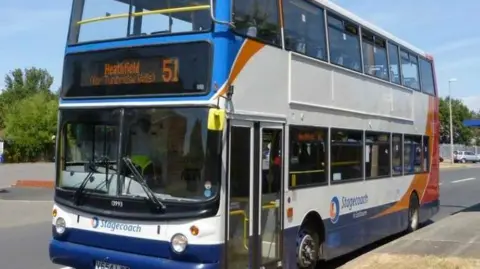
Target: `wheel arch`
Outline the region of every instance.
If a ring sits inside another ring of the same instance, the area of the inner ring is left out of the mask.
[[[305,226],[306,225],[311,225],[310,227],[316,231],[317,231],[320,238],[320,242],[322,246],[325,241],[326,237],[326,231],[325,226],[323,222],[323,220],[321,216],[318,212],[314,210],[309,210],[305,215],[300,226],[301,227]]]

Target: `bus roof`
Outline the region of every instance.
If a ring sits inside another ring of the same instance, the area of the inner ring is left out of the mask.
[[[346,18],[351,20],[356,23],[394,42],[426,58],[432,57],[424,51],[401,39],[396,37],[392,34],[372,24],[349,11],[332,2],[331,0],[313,0],[320,4]]]

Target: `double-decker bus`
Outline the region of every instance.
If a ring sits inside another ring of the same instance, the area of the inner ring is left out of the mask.
[[[332,259],[392,234],[406,230],[414,231],[439,210],[438,101],[432,56],[328,1],[286,0],[74,0],[65,54],[57,139],[56,182],[49,256],[54,263],[79,269],[222,268],[314,268],[319,260]]]

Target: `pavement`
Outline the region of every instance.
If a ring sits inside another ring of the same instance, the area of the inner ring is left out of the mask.
[[[474,206],[456,213],[453,216],[443,219],[416,232],[405,236],[375,250],[375,252],[395,254],[429,255],[442,256],[451,256],[480,259],[480,203]]]
[[[415,232],[401,237],[375,249],[366,254],[348,262],[341,268],[348,269],[360,266],[362,259],[366,261],[370,256],[387,253],[393,255],[418,255],[422,256],[431,255],[444,258],[450,257],[480,259],[480,167],[476,165],[467,168],[442,170],[440,176],[440,212],[432,218],[433,223],[425,226]]]
[[[35,187],[54,188],[55,169],[54,164],[52,161],[51,163],[31,163],[9,164],[0,164],[0,189],[4,189],[9,187],[13,185],[20,186],[31,187]]]
[[[438,255],[476,256],[480,258],[480,215],[476,211],[480,211],[480,165],[468,165],[440,170],[441,194],[440,199],[441,205],[439,213],[432,219],[433,223],[411,234],[399,238],[393,241],[384,242],[382,246],[369,247],[356,253],[334,260],[320,268],[338,268],[343,265],[348,266],[349,262],[377,252],[419,253],[431,251]],[[42,178],[46,181],[54,175],[53,164],[27,165],[0,165],[0,186],[4,186],[0,191],[0,215],[4,216],[0,222],[0,268],[11,269],[59,269],[63,267],[51,263],[48,256],[48,244],[51,237],[51,213],[53,192],[53,188],[33,188],[15,187],[18,180]],[[9,179],[6,175],[13,176]]]

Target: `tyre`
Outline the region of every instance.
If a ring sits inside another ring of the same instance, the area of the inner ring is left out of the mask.
[[[462,163],[466,163],[466,159],[464,157],[461,161]]]
[[[415,192],[411,194],[408,212],[408,225],[407,232],[412,232],[418,230],[420,218],[419,217],[419,201],[418,197]]]
[[[308,223],[303,224],[298,234],[297,241],[297,264],[298,268],[305,269],[313,269],[316,267],[319,255],[320,245],[320,237],[317,231]]]

